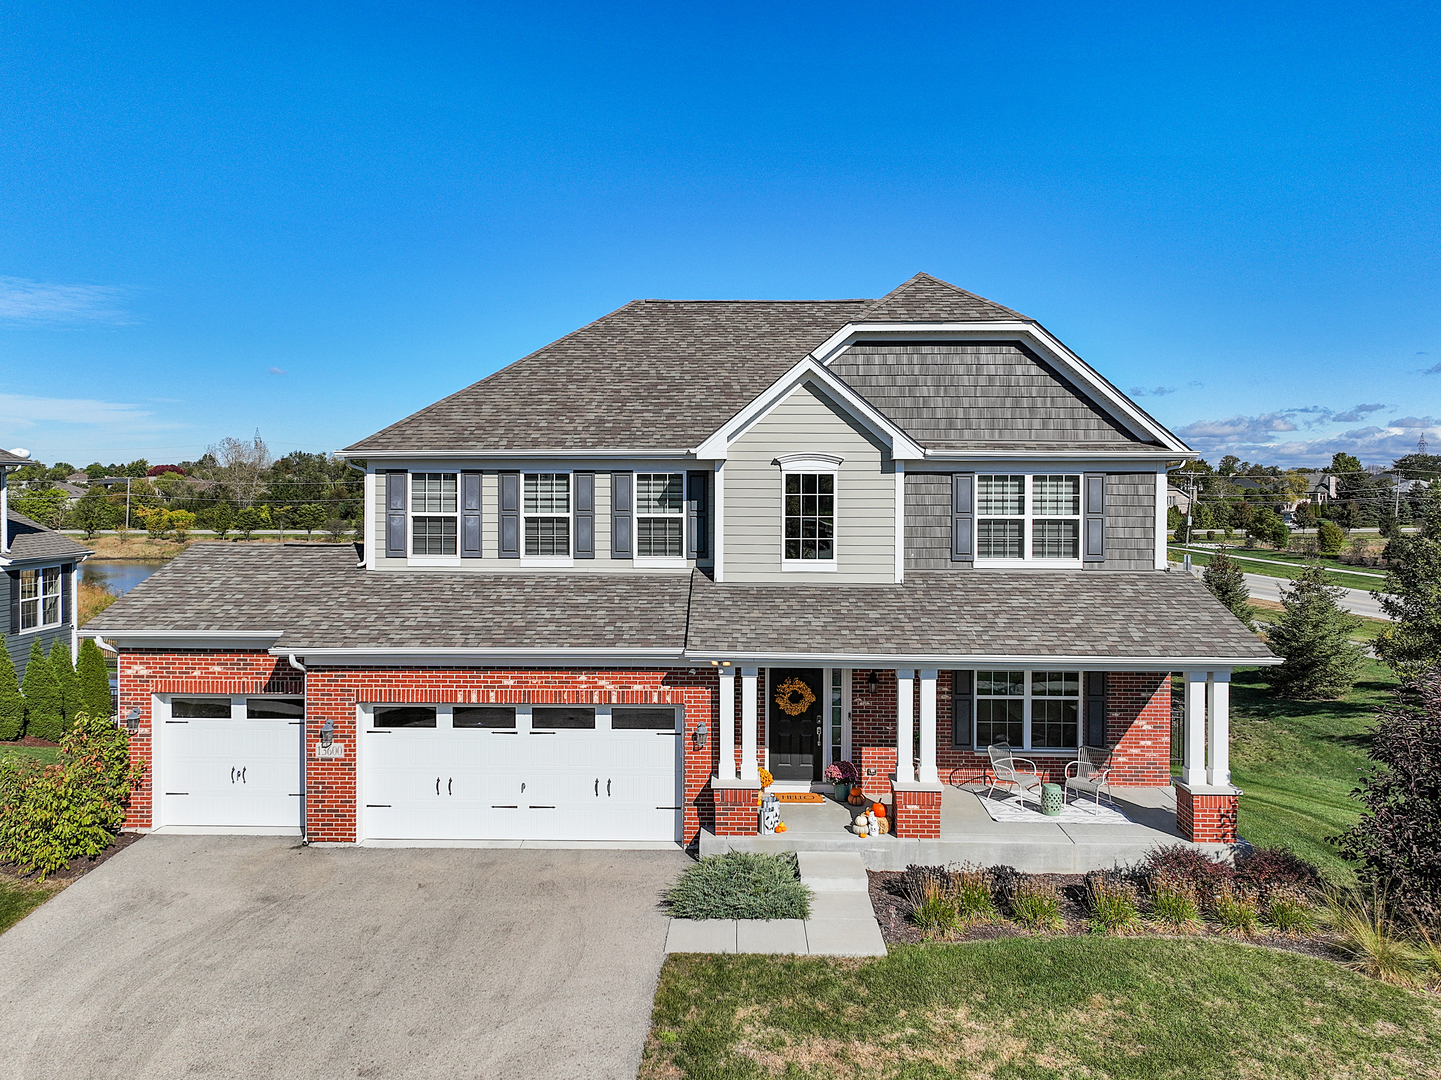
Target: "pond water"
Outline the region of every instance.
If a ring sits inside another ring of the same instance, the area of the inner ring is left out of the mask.
[[[126,593],[167,564],[167,560],[111,560],[89,559],[80,565],[81,581],[100,585],[122,595]]]

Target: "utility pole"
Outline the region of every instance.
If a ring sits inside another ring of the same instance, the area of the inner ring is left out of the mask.
[[[1193,472],[1190,477],[1188,504],[1185,517],[1185,541],[1186,549],[1184,553],[1184,569],[1189,574],[1192,569],[1191,555],[1188,549],[1191,541],[1192,523],[1192,514],[1195,498],[1195,476]]]
[[[125,527],[128,532],[130,526],[130,508],[131,486],[131,478],[127,476],[126,506],[125,517]]]

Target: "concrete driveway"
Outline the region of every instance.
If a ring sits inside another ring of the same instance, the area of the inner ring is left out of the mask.
[[[150,836],[117,855],[0,937],[0,1056],[6,1076],[52,1080],[93,1077],[391,1078],[635,1077],[668,926],[656,899],[687,862],[679,851],[304,848],[281,838]]]

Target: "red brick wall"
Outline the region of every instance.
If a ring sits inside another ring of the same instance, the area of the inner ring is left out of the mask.
[[[1237,840],[1238,797],[1234,795],[1194,795],[1184,787],[1176,787],[1177,813],[1177,829],[1183,838],[1200,843],[1219,843],[1234,844]]]
[[[942,793],[938,791],[909,791],[899,790],[894,793],[894,823],[896,836],[903,838],[939,838]]]
[[[1171,680],[1168,673],[1115,673],[1108,674],[1107,741],[1113,748],[1111,782],[1120,786],[1170,786],[1172,779],[1170,765]]]
[[[706,790],[713,807],[713,824],[702,823],[717,836],[757,835],[759,828],[758,790],[746,788],[725,788],[718,791]]]

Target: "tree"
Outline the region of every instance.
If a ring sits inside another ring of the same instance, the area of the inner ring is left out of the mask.
[[[163,539],[169,527],[169,512],[159,507],[142,507],[135,510],[133,514],[143,525],[152,539]]]
[[[1336,452],[1333,456],[1332,462],[1327,471],[1339,478],[1343,478],[1349,474],[1354,475],[1362,472],[1362,467],[1358,458],[1345,452]]]
[[[183,510],[173,510],[168,512],[169,525],[173,532],[175,540],[180,543],[184,543],[188,538],[189,533],[194,526],[196,519],[196,514]]]
[[[92,717],[109,717],[113,715],[109,677],[104,657],[96,642],[89,637],[81,641],[76,668],[79,710]],[[3,670],[0,670],[0,682],[3,682]]]
[[[313,539],[313,530],[321,527],[326,523],[327,515],[324,507],[314,504],[300,506],[294,513],[294,523],[299,527],[305,529],[308,541]]]
[[[212,507],[208,514],[209,525],[219,539],[224,539],[234,526],[236,515],[234,508],[227,502],[219,502]]]
[[[47,661],[60,689],[62,715],[67,729],[79,710],[79,690],[75,669],[70,655],[68,643],[59,637],[51,642]]]
[[[263,491],[266,472],[271,466],[273,460],[268,449],[257,431],[253,439],[247,442],[228,437],[207,449],[207,454],[214,457],[216,465],[213,471],[216,479],[225,486],[242,508],[251,506]]]
[[[1289,542],[1290,530],[1275,511],[1265,506],[1254,513],[1248,534],[1270,544],[1278,550],[1284,550]]]
[[[1435,668],[1404,682],[1379,711],[1368,756],[1379,766],[1352,793],[1366,807],[1359,822],[1335,839],[1342,856],[1363,864],[1359,875],[1366,884],[1383,893],[1402,911],[1433,927],[1441,921],[1441,668]]]
[[[1308,500],[1303,499],[1297,504],[1293,514],[1295,523],[1299,529],[1316,528],[1317,518],[1313,504]]]
[[[1318,542],[1319,552],[1324,555],[1331,556],[1339,555],[1345,543],[1345,537],[1340,527],[1330,521],[1322,521],[1318,529]]]
[[[78,501],[70,516],[70,524],[83,530],[87,540],[91,539],[98,531],[114,527],[117,515],[116,507],[109,501],[103,488],[95,487],[86,492]]]
[[[249,540],[252,532],[264,526],[268,521],[268,517],[263,507],[243,506],[236,518],[236,527],[242,534],[244,540]]]
[[[88,478],[93,481],[103,479],[108,475],[105,467],[98,462],[94,462],[86,467],[85,471]]]
[[[1441,662],[1441,484],[1433,484],[1427,495],[1420,532],[1388,541],[1383,553],[1388,565],[1385,588],[1372,593],[1392,621],[1377,639],[1374,647],[1382,660],[1404,677],[1413,677]]]
[[[1365,655],[1349,638],[1363,625],[1360,619],[1341,609],[1336,602],[1345,593],[1344,589],[1326,585],[1322,566],[1312,565],[1305,568],[1289,589],[1283,587],[1280,595],[1284,611],[1268,633],[1270,647],[1285,659],[1282,665],[1267,672],[1276,692],[1282,696],[1305,699],[1338,698],[1350,691],[1358,676]]]
[[[13,741],[20,737],[24,722],[24,700],[21,693],[13,662],[9,653],[4,636],[0,634],[0,740]]]
[[[44,655],[38,637],[32,641],[31,651],[27,661],[23,686],[26,711],[26,734],[53,742],[58,741],[65,728],[61,688]]]
[[[1212,558],[1202,575],[1203,582],[1215,597],[1237,617],[1250,630],[1255,631],[1255,610],[1249,603],[1249,594],[1240,565],[1223,551],[1218,551]]]
[[[68,499],[64,492],[54,488],[39,490],[32,488],[11,497],[9,506],[22,515],[51,529],[58,529],[63,522],[68,504]]]

